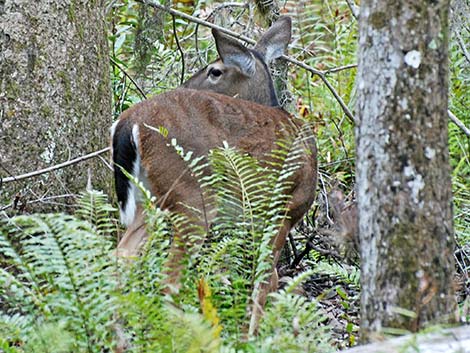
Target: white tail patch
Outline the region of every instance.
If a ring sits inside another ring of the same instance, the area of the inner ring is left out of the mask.
[[[136,209],[136,205],[135,190],[136,188],[134,184],[131,184],[129,189],[128,190],[127,200],[126,205],[124,209],[120,209],[120,217],[121,223],[122,223],[127,226],[129,226],[133,221],[135,217]]]
[[[129,226],[134,220],[136,212],[137,204],[141,198],[140,191],[136,185],[131,181],[129,187],[127,194],[127,201],[124,209],[121,209],[120,216],[121,222],[127,226]],[[139,128],[137,124],[135,124],[132,129],[132,141],[135,146],[136,150],[136,159],[134,160],[132,169],[131,173],[133,177],[137,179],[141,179],[141,162],[138,145],[139,137]],[[111,129],[113,135],[115,126],[114,123]]]

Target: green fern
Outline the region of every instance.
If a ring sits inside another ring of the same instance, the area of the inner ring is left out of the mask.
[[[64,351],[85,352],[98,352],[111,344],[113,318],[116,302],[111,296],[116,287],[111,249],[111,243],[98,235],[90,224],[74,217],[60,214],[18,216],[2,224],[2,231],[0,235],[0,256],[4,265],[0,272],[0,296],[3,302],[0,329],[12,343],[19,338],[25,352],[60,352]],[[3,329],[8,326],[14,327],[17,333],[16,338]],[[51,346],[47,339],[54,331],[57,345]]]
[[[109,204],[107,195],[100,191],[92,190],[88,190],[81,193],[78,199],[78,208],[75,214],[81,219],[94,226],[98,234],[104,236],[113,236],[116,232],[117,227],[114,215],[116,214],[117,209],[113,207]]]
[[[321,315],[316,303],[296,294],[287,294],[282,292],[272,297],[276,301],[275,306],[265,313],[265,318],[261,326],[262,330],[260,334],[257,352],[276,352],[283,353],[314,352],[325,353],[334,351],[329,342],[328,328],[323,324],[325,317]]]
[[[295,297],[286,289],[267,310],[269,314],[261,324],[262,336],[252,338],[244,344],[250,308],[257,286],[266,279],[272,267],[271,242],[285,219],[293,175],[298,171],[303,153],[303,142],[309,130],[297,132],[291,140],[280,141],[267,161],[260,162],[227,146],[213,151],[206,160],[179,149],[180,156],[188,162],[193,174],[200,178],[208,210],[217,210],[213,228],[209,232],[185,214],[174,214],[158,209],[155,198],[136,180],[129,176],[141,192],[146,215],[148,239],[139,258],[123,262],[111,257],[112,245],[109,235],[114,231],[113,209],[106,203],[106,197],[99,192],[88,191],[82,195],[76,217],[57,214],[49,215],[20,216],[3,223],[0,244],[2,267],[0,271],[0,298],[5,302],[0,319],[0,334],[7,339],[0,343],[11,351],[30,352],[98,352],[124,346],[127,352],[222,352],[251,350],[273,352],[280,348],[275,330],[285,330],[288,322],[273,320],[280,312],[301,318],[298,325],[300,330],[315,326],[320,314],[303,299]],[[184,234],[182,245],[187,247],[186,256],[182,260],[181,286],[177,294],[165,295],[170,249],[176,245],[173,234]],[[283,347],[299,347],[318,338],[316,330],[312,337],[301,334],[302,339]],[[291,330],[282,337],[296,339],[297,333]],[[200,216],[201,210],[193,210]]]
[[[360,269],[354,266],[350,265],[342,265],[335,263],[330,263],[326,261],[320,261],[311,265],[314,273],[326,274],[332,276],[336,277],[345,283],[359,290],[360,288]]]

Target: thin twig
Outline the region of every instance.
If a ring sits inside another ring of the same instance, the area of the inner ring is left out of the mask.
[[[347,3],[353,16],[357,21],[359,17],[359,6],[358,6],[353,2],[355,1],[350,0],[346,0]]]
[[[185,67],[185,59],[183,50],[180,44],[180,42],[177,33],[176,26],[176,22],[175,15],[172,15],[172,24],[173,28],[174,36],[179,53],[180,52],[182,64],[181,76],[180,81],[180,85],[182,85],[184,81]]]
[[[79,195],[75,194],[64,194],[62,195],[56,195],[45,197],[38,198],[34,200],[24,202],[26,203],[24,204],[32,204],[41,202],[42,203],[52,203],[49,201],[64,198],[75,198]],[[4,206],[0,206],[0,211],[3,211],[14,206],[13,202],[9,204]]]
[[[106,167],[109,171],[113,172],[114,170],[114,169],[110,163],[104,158],[100,155],[98,156],[97,156],[100,160]]]
[[[110,147],[106,147],[98,151],[93,152],[83,156],[78,157],[74,159],[46,168],[28,173],[16,176],[8,177],[0,180],[0,184],[21,180],[47,173],[59,169],[93,158],[109,151],[110,151]]]
[[[457,118],[449,109],[448,112],[449,117],[453,123],[459,127],[469,138],[470,136],[470,129],[466,127],[464,123]]]
[[[466,59],[469,64],[470,62],[470,55],[467,50],[465,46],[465,44],[459,32],[456,29],[455,34],[456,36],[460,47],[464,56]]]
[[[318,70],[296,59],[283,55],[282,58],[308,71],[313,74],[318,76],[324,83],[333,95],[342,108],[345,115],[349,118],[352,123],[354,123],[354,117],[349,109],[340,96],[331,84],[326,78],[324,71]]]
[[[133,84],[144,99],[148,99],[146,95],[140,87],[132,77],[132,76],[129,75],[124,68],[117,63],[111,56],[110,59],[111,63],[117,67],[120,71],[122,71],[125,76],[129,78],[129,79]]]
[[[325,75],[326,74],[335,73],[340,71],[352,69],[357,67],[357,64],[348,64],[350,65],[346,65],[333,68],[323,71]]]
[[[257,42],[252,39],[235,32],[209,22],[202,20],[198,18],[162,5],[149,0],[135,0],[138,2],[164,11],[187,20],[207,27],[216,29],[235,38],[242,40],[247,43],[254,45]],[[315,75],[319,76],[333,95],[340,105],[342,109],[351,122],[354,122],[354,116],[329,81],[325,78],[326,71],[318,70],[300,61],[283,54],[282,58],[310,72]],[[333,72],[331,68],[328,72]]]

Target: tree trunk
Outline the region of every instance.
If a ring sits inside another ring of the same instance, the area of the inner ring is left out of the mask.
[[[258,11],[262,17],[266,22],[267,27],[269,27],[279,18],[280,14],[280,8],[278,2],[278,0],[255,0],[254,2]]]
[[[389,328],[397,328],[415,331],[427,324],[455,321],[455,302],[453,285],[454,261],[453,257],[454,245],[450,168],[449,163],[447,124],[448,64],[448,0],[425,1],[421,0],[365,0],[361,3],[357,85],[358,89],[356,138],[357,154],[357,181],[358,222],[361,245],[362,271],[361,328],[363,340],[367,341]]]
[[[0,176],[6,177],[43,168],[103,148],[108,144],[109,128],[112,121],[107,42],[104,19],[105,1],[71,0],[54,1],[50,0],[5,0],[0,2]],[[20,194],[25,201],[54,195],[74,193],[84,189],[86,184],[87,169],[91,168],[94,188],[107,189],[111,178],[103,165],[94,160],[21,182],[17,182],[1,185],[0,203],[9,203],[15,194]]]
[[[293,99],[288,87],[288,62],[284,59],[281,58],[272,63],[274,85],[277,93],[280,106],[289,111],[292,111],[291,106]],[[264,22],[266,22],[267,27],[269,27],[279,18],[281,13],[278,0],[254,0],[256,7]]]

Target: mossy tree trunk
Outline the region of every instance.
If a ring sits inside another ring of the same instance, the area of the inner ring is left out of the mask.
[[[448,0],[425,1],[421,0],[362,0],[361,5],[357,84],[358,89],[356,138],[357,152],[357,189],[359,234],[361,242],[362,274],[361,325],[363,338],[366,342],[390,327],[415,331],[429,323],[454,322],[456,306],[452,282],[454,270],[454,241],[447,125],[448,63]]]
[[[43,0],[28,1],[24,0],[5,0],[0,2],[0,177],[6,177],[47,167],[102,148],[108,144],[109,128],[112,121],[109,75],[109,62],[104,18],[105,0],[63,0],[59,1]],[[15,194],[22,195],[23,201],[56,195],[75,193],[85,188],[88,168],[92,171],[94,188],[107,189],[111,178],[103,164],[94,160],[21,182],[15,182],[2,185],[0,201],[9,203]],[[46,208],[37,206],[34,210]]]
[[[279,59],[273,62],[271,66],[274,71],[273,77],[276,91],[278,95],[279,102],[282,107],[287,110],[292,110],[291,104],[293,99],[288,87],[288,64],[286,60],[283,59]],[[254,2],[259,13],[265,23],[267,28],[271,26],[280,16],[280,8],[278,0],[255,0]]]

